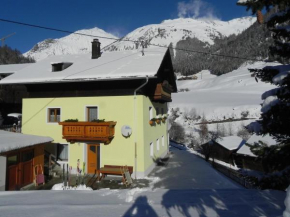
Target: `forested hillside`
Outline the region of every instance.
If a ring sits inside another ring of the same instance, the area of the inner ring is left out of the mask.
[[[212,74],[219,75],[227,73],[236,69],[248,60],[237,58],[231,58],[191,52],[180,51],[179,49],[195,50],[196,51],[217,54],[234,56],[239,57],[243,57],[247,59],[266,59],[270,58],[268,49],[273,40],[270,36],[270,33],[265,26],[254,23],[252,26],[239,35],[232,35],[228,37],[216,38],[215,44],[211,46],[207,43],[202,42],[195,38],[188,38],[177,43],[177,48],[173,62],[174,67],[176,72],[180,72],[184,75],[189,75],[197,73],[202,70],[210,70]]]
[[[19,50],[15,49],[14,50],[7,46],[3,46],[5,47],[0,47],[0,65],[5,64],[9,64],[26,63],[31,63],[35,62],[34,59],[33,59],[29,57],[24,57]]]

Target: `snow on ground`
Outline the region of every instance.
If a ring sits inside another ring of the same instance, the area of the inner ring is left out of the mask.
[[[88,187],[85,185],[79,185],[75,187],[68,186],[64,186],[64,184],[62,183],[58,183],[60,184],[55,184],[52,188],[51,190],[88,190],[92,191],[93,189],[89,187]]]
[[[42,217],[65,216],[75,217],[80,216],[148,216],[152,217],[163,216],[170,216],[219,217],[217,216],[228,217],[263,216],[272,217],[282,216],[283,211],[285,210],[284,201],[286,195],[285,192],[273,191],[262,191],[245,189],[239,186],[215,170],[207,163],[202,159],[192,154],[185,147],[181,150],[172,147],[172,156],[167,167],[157,167],[148,179],[151,181],[150,187],[141,189],[137,188],[121,190],[113,190],[105,189],[94,191],[30,191],[0,192],[0,216],[26,217],[41,215]]]
[[[156,182],[153,186],[154,188],[175,189],[237,189],[241,188],[239,185],[227,178],[222,175],[213,168],[205,161],[192,153],[186,148],[184,149],[186,150],[172,149],[173,153],[170,158],[167,169],[163,171],[163,168],[155,170],[151,173],[150,177],[159,177],[160,181]]]
[[[177,81],[177,85],[178,89],[188,89],[188,92],[180,92],[172,94],[172,103],[169,104],[170,108],[180,108],[179,117],[175,121],[186,127],[186,131],[189,133],[197,131],[198,126],[194,124],[200,121],[194,121],[184,118],[184,114],[190,112],[191,109],[195,109],[197,116],[204,116],[209,121],[223,121],[229,119],[239,119],[243,117],[254,119],[260,118],[262,100],[261,95],[268,90],[272,89],[276,86],[259,81],[258,84],[248,71],[249,68],[261,68],[268,66],[279,65],[275,63],[256,62],[252,64],[245,64],[238,69],[226,74],[219,76],[210,75],[210,72],[205,70],[197,74],[198,78],[197,80],[187,80]],[[242,125],[247,125],[255,120],[244,120],[242,121],[224,123],[225,128],[232,128],[233,134],[235,135]],[[209,130],[215,130],[217,124],[209,124]]]
[[[201,115],[205,115],[208,120],[214,119],[214,120],[234,117],[237,118],[241,117],[241,111],[249,111],[249,117],[259,117],[262,100],[261,99],[261,95],[266,91],[273,88],[274,86],[260,81],[257,83],[253,77],[252,78],[247,68],[262,68],[268,65],[275,65],[272,63],[266,63],[259,62],[244,66],[232,72],[216,77],[209,74],[209,72],[203,72],[203,79],[177,81],[178,90],[187,88],[191,91],[173,94],[173,99],[170,107],[191,108],[196,108],[198,113]]]

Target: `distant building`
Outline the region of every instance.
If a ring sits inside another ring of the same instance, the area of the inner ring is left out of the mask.
[[[270,135],[266,135],[264,136],[253,134],[250,138],[245,145],[240,148],[235,155],[235,161],[238,167],[246,169],[248,169],[260,171],[264,171],[261,159],[258,158],[255,154],[251,152],[249,144],[250,145],[254,145],[255,143],[259,144],[261,142],[269,146],[276,145],[277,143]]]
[[[202,149],[203,149],[205,153],[204,152],[205,156],[207,154],[210,158],[215,159],[234,165],[233,158],[233,154],[238,150],[244,145],[246,141],[236,136],[229,136],[227,137],[222,137],[213,142],[213,140],[206,143],[202,145]]]

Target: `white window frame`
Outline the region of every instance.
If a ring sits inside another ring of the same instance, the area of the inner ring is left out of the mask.
[[[161,150],[160,149],[160,141],[159,137],[156,141],[157,151]]]
[[[164,147],[165,146],[165,142],[164,135],[162,137],[162,146]]]
[[[100,116],[99,115],[100,111],[99,113],[100,108],[99,110],[100,107],[97,105],[85,105],[85,107],[84,111],[85,109],[84,114],[84,121],[88,121],[88,111],[87,113],[88,108],[93,107],[97,107],[97,112],[98,120]]]
[[[54,124],[54,125],[59,123],[59,122],[49,122],[49,110],[52,109],[60,109],[60,122],[62,121],[62,108],[60,107],[47,107],[46,110],[46,118],[45,116],[46,119],[46,123],[49,124]]]
[[[68,143],[57,143],[56,145],[60,144],[63,145],[67,145],[68,149],[68,157],[67,161],[57,160],[57,162],[62,163],[68,163],[70,158],[70,144]],[[56,147],[56,157],[58,160],[58,147]]]
[[[154,144],[152,141],[150,144],[150,157],[154,157]]]
[[[149,119],[150,121],[153,117],[153,107],[151,105],[149,108]]]

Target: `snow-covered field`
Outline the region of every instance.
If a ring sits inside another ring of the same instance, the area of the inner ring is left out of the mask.
[[[148,216],[152,217],[163,216],[228,217],[262,216],[273,217],[281,216],[285,209],[284,200],[287,193],[276,191],[261,191],[244,189],[215,170],[201,158],[191,153],[185,148],[182,150],[171,148],[172,156],[167,167],[158,167],[148,179],[150,180],[150,187],[144,188],[137,188],[122,190],[112,190],[106,189],[94,191],[36,191],[14,192],[0,192],[0,216],[27,217],[40,215],[43,217],[66,216],[74,217],[79,216]]]
[[[231,127],[235,133],[242,125],[246,125],[260,117],[262,100],[261,95],[266,91],[274,88],[274,86],[260,81],[256,82],[249,72],[247,68],[262,68],[269,65],[277,65],[274,63],[270,63],[258,62],[253,64],[245,64],[235,71],[216,77],[218,76],[211,75],[209,71],[203,71],[198,74],[198,80],[187,80],[177,81],[178,89],[186,89],[189,91],[183,92],[179,92],[173,95],[173,101],[169,107],[175,109],[180,107],[179,117],[176,121],[186,127],[188,133],[195,132],[196,124],[199,121],[193,121],[184,117],[184,114],[190,112],[193,108],[198,116],[204,116],[208,121],[223,121],[229,119],[239,119],[243,117],[243,114],[252,120],[236,121],[237,122],[224,123],[226,128]],[[210,130],[214,130],[216,128],[216,124],[212,124],[208,126]]]

